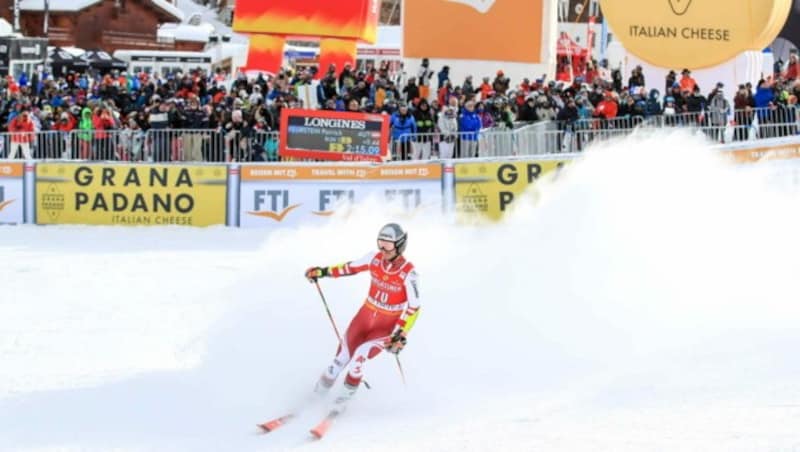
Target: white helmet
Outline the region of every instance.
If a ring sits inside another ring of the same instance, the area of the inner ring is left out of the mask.
[[[402,254],[406,248],[407,242],[407,234],[397,223],[389,223],[382,227],[378,236],[378,240],[381,240],[394,243],[398,254]]]

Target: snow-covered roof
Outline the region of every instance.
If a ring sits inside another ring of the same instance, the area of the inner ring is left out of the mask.
[[[199,4],[192,0],[176,0],[177,6],[183,13],[185,18],[189,18],[194,14],[200,14],[202,18],[202,22],[210,24],[214,27],[216,35],[229,35],[231,38],[231,42],[247,45],[250,41],[246,35],[233,32],[231,27],[219,20],[217,13],[213,10]]]
[[[171,38],[178,41],[184,41],[207,42],[210,35],[214,33],[215,29],[213,25],[208,23],[202,23],[199,25],[191,25],[184,23],[167,23],[158,28],[157,34],[159,38]]]
[[[184,15],[181,9],[178,8],[174,5],[166,0],[150,0],[153,4],[170,14],[181,21],[185,20],[184,19]],[[193,0],[184,0],[191,2]]]
[[[55,11],[78,12],[101,2],[103,0],[49,0],[49,7],[50,11]],[[173,4],[166,0],[149,0],[153,4],[182,22],[184,18],[183,12]],[[20,9],[27,11],[44,11],[44,0],[20,0]]]
[[[0,36],[6,36],[10,35],[14,33],[13,28],[13,26],[6,20],[2,18],[0,18]]]

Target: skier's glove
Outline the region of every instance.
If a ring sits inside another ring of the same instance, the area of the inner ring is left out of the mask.
[[[385,345],[385,349],[389,352],[395,354],[399,354],[405,346],[407,341],[406,337],[402,330],[398,330],[398,331],[394,333]]]
[[[322,267],[312,267],[307,269],[305,273],[306,278],[311,282],[316,282],[320,278],[329,276],[328,268]]]

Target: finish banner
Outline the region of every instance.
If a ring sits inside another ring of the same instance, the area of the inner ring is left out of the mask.
[[[338,215],[346,215],[349,209],[368,200],[374,200],[402,215],[410,215],[431,209],[440,214],[443,205],[442,188],[442,164],[417,164],[384,166],[364,165],[316,165],[312,166],[262,165],[242,166],[241,171],[241,181],[239,217],[241,227],[289,227],[308,224],[323,224]]]
[[[24,220],[24,185],[23,181],[24,171],[24,163],[0,163],[0,225],[22,224]]]
[[[548,173],[560,170],[568,160],[539,160],[534,161],[485,162],[477,163],[455,163],[455,207],[457,218],[462,221],[487,220],[497,221],[501,219],[505,212],[510,209],[515,200],[537,180]]]
[[[136,226],[162,226],[166,225],[197,226],[224,225],[226,220],[227,169],[225,165],[203,166],[136,165],[116,164],[81,164],[41,163],[36,165],[36,224],[80,224]]]

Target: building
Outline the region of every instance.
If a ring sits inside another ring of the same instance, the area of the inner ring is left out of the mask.
[[[173,0],[50,0],[48,25],[46,34],[44,24],[44,0],[20,0],[20,30],[25,36],[38,37],[47,37],[51,46],[74,47],[89,49],[102,49],[109,53],[122,49],[200,51],[204,49],[206,42],[189,36],[184,39],[183,34],[170,34],[159,36],[158,31],[163,24],[181,24],[184,20],[184,13],[174,5]],[[13,0],[0,0],[0,16],[13,23]]]

